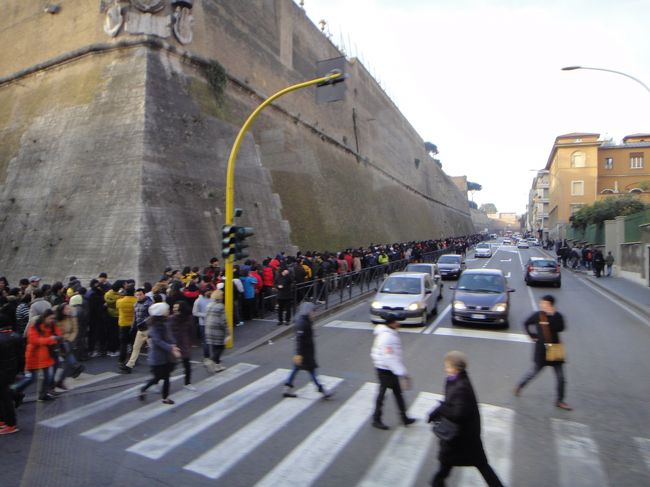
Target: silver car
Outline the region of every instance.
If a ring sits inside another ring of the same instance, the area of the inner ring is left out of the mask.
[[[411,263],[406,266],[403,272],[423,272],[429,274],[433,278],[434,284],[437,288],[437,294],[434,290],[434,295],[438,294],[437,295],[439,301],[443,298],[442,294],[442,290],[443,286],[442,280],[437,264],[433,263]]]
[[[475,258],[479,258],[483,257],[488,258],[492,257],[492,249],[490,244],[488,243],[480,243],[475,247],[474,254]]]
[[[371,322],[376,323],[383,323],[385,314],[393,313],[402,315],[406,318],[400,322],[403,324],[417,324],[426,325],[430,315],[437,313],[437,305],[438,301],[437,294],[438,290],[432,277],[428,273],[398,272],[390,275],[386,278],[377,292],[370,306]]]

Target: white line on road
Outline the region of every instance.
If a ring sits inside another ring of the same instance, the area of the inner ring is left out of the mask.
[[[600,294],[623,309],[636,318],[644,324],[650,327],[650,322],[644,317],[638,313],[632,310],[627,307],[622,303],[618,301],[603,291],[602,290],[585,279],[580,279],[578,280],[594,291]]]
[[[444,318],[450,311],[453,304],[449,304],[448,306],[444,308],[442,312],[439,312],[439,313],[434,322],[422,331],[422,333],[431,334],[437,328],[440,323]]]
[[[443,327],[438,329],[433,333],[437,335],[463,337],[487,339],[526,343],[530,343],[531,341],[528,335],[513,333],[506,333],[500,332],[479,330],[463,329],[455,329]]]
[[[157,434],[130,447],[127,451],[141,455],[154,460],[159,459],[167,453],[195,435],[207,429],[247,404],[251,402],[278,385],[287,375],[289,371],[285,369],[277,369],[269,374],[189,416]]]
[[[374,324],[367,322],[361,322],[338,320],[334,320],[323,326],[326,328],[339,328],[359,330],[369,331],[373,331],[375,326]],[[404,333],[422,333],[422,327],[407,327],[403,326],[399,328],[399,332]]]
[[[588,426],[574,422],[552,418],[551,419],[557,450],[556,458],[559,463],[560,485],[569,485],[573,487],[586,487],[610,485],[604,472],[599,459],[598,447],[591,437]]]
[[[298,397],[285,399],[232,435],[184,467],[184,469],[203,475],[214,480],[219,478],[250,453],[284,427],[291,422],[300,414],[306,410],[322,397],[320,393],[314,391],[314,385],[310,383],[296,391]],[[320,381],[327,391],[334,389],[343,379],[326,376],[319,376]]]
[[[415,484],[419,472],[428,455],[428,450],[434,438],[429,425],[422,419],[437,405],[437,401],[443,400],[443,395],[421,392],[409,409],[409,416],[416,418],[417,422],[407,428],[400,427],[395,430],[377,458],[358,486],[363,487],[409,487]]]
[[[638,446],[640,452],[642,456],[649,471],[650,471],[650,439],[645,438],[635,437],[635,440]]]
[[[257,368],[257,365],[239,363],[217,375],[211,376],[196,384],[197,392],[192,392],[187,390],[183,390],[173,396],[175,405],[167,405],[160,402],[153,404],[148,404],[100,425],[80,435],[98,441],[106,441],[148,420],[172,410],[198,397],[202,394],[229,382]]]
[[[318,478],[329,466],[340,452],[364,424],[368,424],[372,412],[378,384],[366,383],[349,399],[326,421],[317,428],[272,470],[256,484],[256,487],[272,487],[292,485],[306,487],[313,484]]]
[[[511,277],[511,273],[509,271],[505,276],[507,279]]]
[[[512,261],[511,257],[510,259],[501,259],[500,262],[510,262]]]
[[[76,379],[72,379],[67,380],[65,384],[68,389],[72,390],[76,389],[96,383],[110,378],[120,375],[120,374],[113,372],[104,372],[97,375],[83,373]]]

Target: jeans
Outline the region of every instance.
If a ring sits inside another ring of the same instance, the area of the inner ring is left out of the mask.
[[[563,371],[563,362],[551,362],[548,366],[552,366],[555,372],[557,380],[557,402],[561,402],[564,400],[565,388],[565,379]],[[536,376],[546,365],[542,363],[542,365],[535,363],[531,369],[526,373],[519,383],[519,387],[522,388]]]
[[[614,265],[609,265],[608,263],[607,268],[607,277],[611,277],[612,273],[612,266]]]
[[[146,341],[148,337],[148,331],[140,331],[138,330],[135,338],[133,346],[131,355],[126,365],[127,367],[131,368],[135,367],[135,364],[139,356],[142,347]]]
[[[205,338],[205,325],[199,325],[199,334],[202,346],[203,356],[205,358],[209,358],[210,356],[210,345],[206,343]]]
[[[503,487],[503,485],[493,470],[488,463],[476,465],[475,466],[479,471],[489,487]],[[449,475],[453,467],[450,465],[441,464],[438,471],[434,476],[430,484],[434,487],[444,487],[445,483],[444,481]]]
[[[373,420],[377,422],[381,422],[383,403],[387,389],[392,389],[402,420],[407,419],[405,403],[402,395],[401,386],[399,381],[399,377],[389,370],[381,369],[376,369],[380,383],[379,391],[376,399],[375,408],[373,415]]]
[[[38,397],[43,398],[51,387],[53,378],[52,367],[41,369],[36,369],[28,370],[22,380],[15,384],[13,388],[15,392],[22,392],[31,384],[38,379],[38,375],[39,370],[43,372],[43,378],[39,381],[38,392]]]
[[[285,383],[286,386],[293,387],[293,382],[297,373],[302,369],[295,364],[290,374]],[[307,370],[310,375],[312,380],[317,387],[319,392],[323,392],[323,387],[318,380],[315,369]]]
[[[278,322],[284,322],[289,323],[291,319],[291,299],[278,299]]]
[[[182,362],[184,369],[184,385],[188,385],[191,384],[191,366],[190,359],[188,358],[184,358],[183,357]]]
[[[79,365],[73,351],[72,342],[64,341],[61,345],[63,353],[57,357],[58,360],[55,364],[53,370],[53,379],[57,385],[58,384],[71,375],[73,370]],[[61,364],[62,366],[62,372],[57,376],[57,370]]]

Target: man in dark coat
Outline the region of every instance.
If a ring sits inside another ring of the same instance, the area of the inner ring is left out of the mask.
[[[525,374],[513,391],[515,396],[519,396],[527,383],[531,380],[546,366],[552,366],[555,372],[557,380],[557,395],[556,406],[561,409],[568,410],[573,409],[564,401],[565,385],[565,379],[563,371],[563,360],[550,362],[546,360],[546,350],[545,343],[551,343],[556,344],[560,343],[559,335],[565,328],[563,316],[554,307],[555,299],[550,295],[544,295],[540,301],[540,311],[532,314],[526,321],[524,325],[526,331],[535,343],[534,354],[534,364],[530,371]]]
[[[14,400],[18,405],[22,400],[23,393],[16,393],[15,398],[12,393],[10,386],[14,381],[19,370],[20,357],[23,352],[23,342],[22,337],[13,331],[9,320],[0,321],[0,435],[10,434],[19,431],[16,425],[16,417],[14,405]]]
[[[314,315],[314,304],[307,302],[303,302],[298,309],[296,314],[294,327],[295,333],[296,350],[293,360],[294,366],[285,384],[284,397],[297,397],[293,390],[293,382],[295,377],[299,370],[306,370],[310,375],[319,392],[322,394],[325,399],[329,398],[331,394],[327,392],[318,380],[316,373],[317,364],[315,357],[315,346],[313,340],[313,336],[312,323]]]
[[[429,422],[440,421],[443,417],[454,423],[458,428],[457,434],[449,440],[440,440],[439,456],[440,466],[430,484],[435,487],[444,487],[446,479],[454,466],[473,466],[477,468],[490,487],[499,487],[503,485],[489,464],[482,445],[480,415],[476,397],[468,375],[466,371],[467,361],[463,352],[451,351],[446,354],[444,359],[445,367],[448,376],[445,388],[445,400],[434,410],[429,414]]]

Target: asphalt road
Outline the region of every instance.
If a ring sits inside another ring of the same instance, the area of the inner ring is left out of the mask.
[[[61,397],[51,404],[27,404],[20,409],[21,434],[0,439],[0,453],[4,462],[1,486],[155,486],[159,485],[290,486],[394,486],[426,485],[437,464],[437,442],[423,420],[407,428],[400,426],[392,398],[386,398],[385,420],[392,430],[379,431],[370,426],[376,380],[369,354],[372,336],[366,300],[317,324],[316,341],[320,376],[336,394],[328,402],[320,399],[302,371],[297,380],[299,399],[283,399],[281,385],[291,365],[293,339],[285,338],[227,360],[228,370],[209,378],[201,366],[195,366],[198,392],[183,391],[178,380],[171,386],[176,405],[162,407],[159,396],[150,393],[145,406],[135,398],[132,385]],[[510,329],[452,327],[449,312],[452,281],[445,281],[444,298],[428,326],[403,330],[402,341],[408,367],[413,378],[413,389],[405,393],[413,415],[421,419],[436,403],[444,383],[442,356],[451,349],[463,350],[469,357],[469,373],[482,406],[484,441],[489,460],[507,486],[650,486],[650,378],[650,325],[570,272],[563,272],[563,288],[528,288],[523,281],[523,264],[529,255],[541,255],[543,250],[499,246],[491,260],[467,258],[467,267],[497,267],[510,274],[509,283],[516,291],[511,296]],[[520,325],[536,308],[536,300],[545,293],[554,294],[569,329],[562,335],[568,351],[566,400],[575,408],[571,413],[554,408],[555,378],[550,368],[533,381],[519,398],[512,397],[512,387],[531,364],[532,348]],[[449,486],[484,485],[472,469],[454,469]]]

